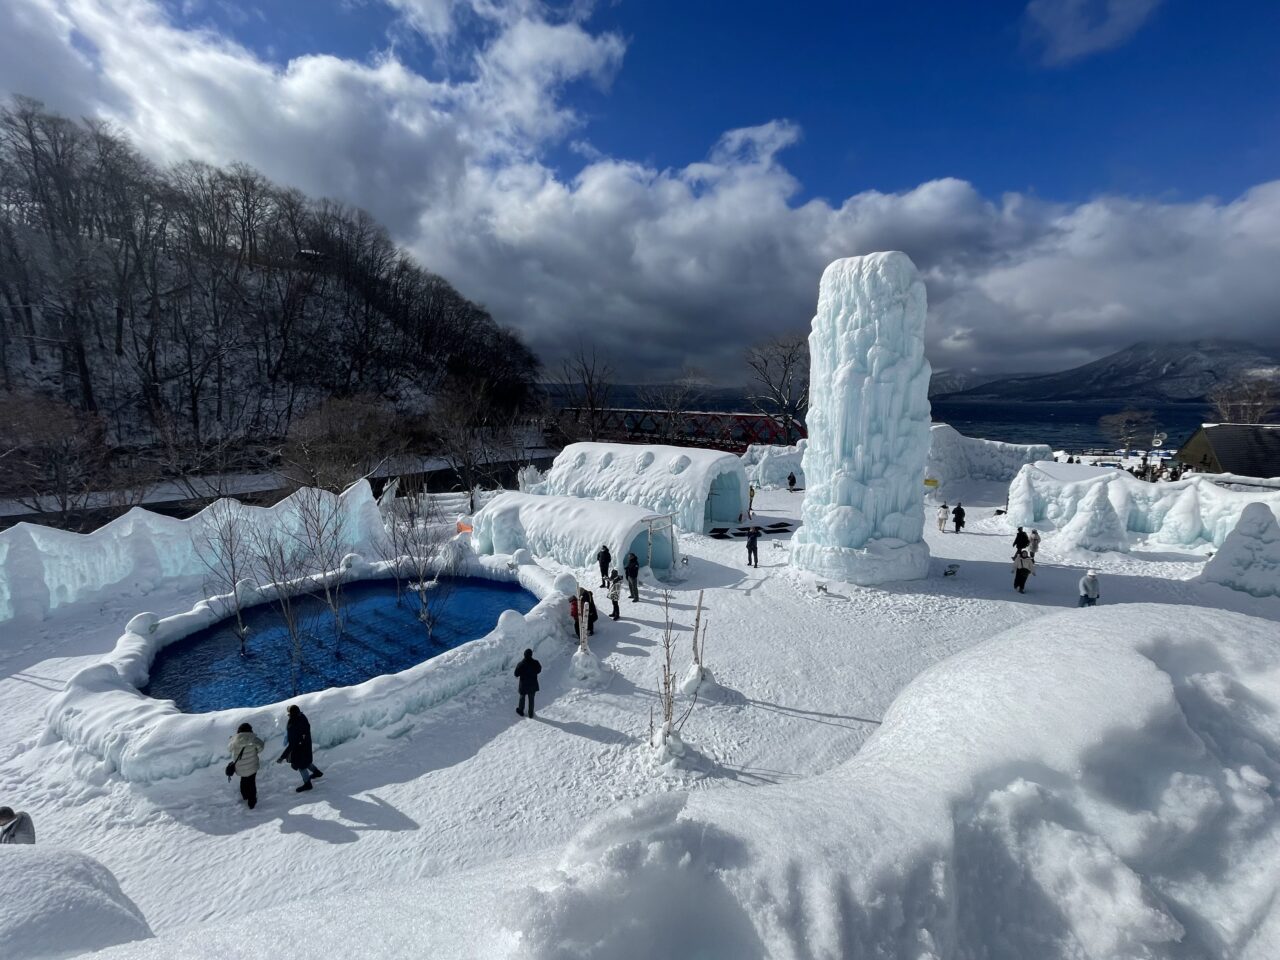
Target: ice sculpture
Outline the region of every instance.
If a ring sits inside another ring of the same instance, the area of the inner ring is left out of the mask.
[[[1056,535],[1055,544],[1061,551],[1078,550],[1100,552],[1112,551],[1128,552],[1128,542],[1124,524],[1108,496],[1107,484],[1094,484],[1085,496],[1074,516]]]
[[[1245,506],[1235,527],[1227,536],[1219,551],[1209,560],[1199,578],[1203,582],[1214,583],[1259,597],[1280,596],[1280,523],[1270,508],[1262,502],[1254,502]]]
[[[911,260],[899,251],[838,260],[824,270],[810,338],[810,403],[807,419],[809,438],[802,462],[807,484],[801,527],[793,539],[792,565],[823,576],[864,585],[926,576],[929,554],[923,539],[923,479],[930,442],[929,365],[924,357],[925,289]]]

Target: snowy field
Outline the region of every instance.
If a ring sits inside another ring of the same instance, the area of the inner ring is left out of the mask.
[[[761,541],[759,569],[746,569],[744,542],[683,535],[686,579],[670,590],[678,673],[684,672],[696,598],[705,590],[706,662],[722,689],[696,703],[682,733],[695,752],[683,766],[656,767],[645,743],[654,709],[663,613],[653,582],[616,624],[602,616],[591,647],[612,672],[599,690],[572,685],[570,628],[538,648],[543,667],[536,722],[516,717],[514,679],[497,675],[426,711],[317,753],[326,778],[305,795],[287,766],[263,765],[258,809],[247,811],[219,766],[148,784],[125,782],[45,733],[44,711],[68,678],[111,650],[125,623],[143,608],[165,616],[191,607],[190,583],[161,587],[144,598],[79,600],[35,626],[0,625],[0,802],[33,814],[40,843],[87,855],[111,871],[125,902],[103,901],[103,937],[66,941],[79,947],[150,929],[156,937],[108,949],[110,958],[477,957],[752,957],[1055,958],[1280,956],[1277,855],[1280,851],[1280,602],[1197,581],[1205,554],[1164,547],[1086,558],[1056,554],[1048,537],[1026,595],[1012,591],[1009,525],[974,491],[952,490],[971,512],[964,535],[928,530],[930,578],[868,589],[816,582],[788,568],[787,535]],[[756,495],[757,523],[798,519],[803,495],[767,490]],[[1101,606],[1076,611],[1076,584],[1086,564],[1101,574]],[[33,957],[46,934],[9,944],[5,957]],[[596,588],[595,571],[579,570],[580,583]],[[263,760],[282,749],[274,733]]]

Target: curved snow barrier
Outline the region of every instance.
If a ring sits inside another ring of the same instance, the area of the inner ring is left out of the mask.
[[[226,761],[226,741],[240,723],[249,722],[264,739],[283,734],[284,703],[190,715],[180,712],[172,701],[151,699],[141,693],[158,649],[224,618],[226,604],[224,597],[199,602],[190,611],[162,619],[146,612],[133,617],[111,654],[73,676],[63,691],[49,700],[46,740],[62,739],[90,754],[127,781],[146,782],[182,775]],[[349,740],[365,728],[380,729],[441,702],[487,678],[511,670],[526,648],[538,648],[544,641],[567,634],[566,597],[556,592],[550,574],[533,564],[508,563],[509,558],[471,558],[456,569],[457,574],[518,582],[542,600],[526,615],[506,610],[491,633],[398,673],[376,677],[360,684],[300,695],[286,702],[298,704],[311,719],[314,745],[324,747]],[[389,576],[389,561],[353,567],[353,578]],[[271,599],[274,586],[260,590],[259,600]],[[300,592],[307,584],[297,581],[289,588]]]
[[[930,446],[925,476],[939,482],[934,492],[940,496],[946,495],[948,486],[962,481],[979,480],[1006,483],[1011,481],[1023,466],[1040,461],[1052,460],[1053,450],[1046,444],[1022,445],[969,437],[961,434],[947,423],[934,423],[930,432]]]
[[[1270,509],[1261,502],[1246,505],[1235,527],[1227,536],[1220,549],[1208,562],[1198,579],[1203,582],[1214,583],[1258,597],[1280,596],[1280,524]]]
[[[1013,629],[936,665],[906,687],[856,756],[822,776],[776,786],[652,795],[590,822],[567,848],[554,875],[528,889],[507,920],[531,958],[696,956],[820,960],[847,958],[1206,958],[1262,960],[1280,955],[1280,808],[1280,657],[1274,622],[1213,609],[1147,604],[1066,612]]]
[[[608,546],[616,567],[620,569],[627,552],[635,552],[642,566],[651,566],[656,573],[671,569],[678,561],[678,544],[670,526],[652,531],[648,522],[654,515],[646,509],[631,504],[510,492],[495,497],[474,516],[472,544],[478,554],[512,554],[519,549],[526,549],[536,556],[550,557],[570,567],[594,567],[596,555],[602,545]]]
[[[178,519],[136,508],[87,535],[22,522],[0,533],[0,622],[12,619],[43,619],[50,611],[110,589],[118,596],[144,595],[161,579],[203,576],[209,572],[198,554],[208,546],[201,543],[201,531],[224,511],[235,509],[250,526],[272,525],[287,530],[299,524],[299,504],[307,498],[337,499],[342,508],[341,532],[346,552],[370,552],[385,530],[367,480],[359,480],[340,495],[309,488],[298,491],[271,507],[246,506],[232,500],[220,500],[188,519]]]
[[[803,455],[808,440],[802,439],[793,446],[757,444],[750,445],[741,457],[749,481],[759,489],[781,489],[787,487],[787,478],[790,473],[796,474],[798,486],[804,487],[804,476],[802,464]]]
[[[1149,536],[1154,542],[1184,546],[1207,543],[1221,546],[1248,504],[1256,502],[1267,505],[1274,514],[1280,515],[1280,492],[1243,492],[1225,489],[1198,474],[1175,482],[1145,482],[1120,469],[1062,464],[1049,461],[1023,466],[1009,487],[1009,523],[1027,527],[1047,520],[1068,536],[1063,545],[1088,549],[1117,549],[1113,546],[1090,547],[1090,542],[1114,543],[1116,531]],[[1110,517],[1085,518],[1090,504],[1098,505],[1099,488],[1103,491],[1118,522],[1113,524]]]
[[[99,861],[74,851],[41,845],[4,845],[0,847],[0,957],[37,960],[75,956],[131,941],[150,938],[153,934],[141,912],[122,891],[114,875]]]
[[[531,487],[529,493],[621,502],[641,506],[657,514],[673,514],[678,528],[706,534],[714,525],[736,523],[747,510],[747,479],[741,460],[731,453],[688,447],[582,442],[569,445],[557,456],[544,481]]]

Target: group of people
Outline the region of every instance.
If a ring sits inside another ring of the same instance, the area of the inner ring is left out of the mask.
[[[232,759],[225,771],[228,778],[240,776],[240,792],[249,809],[255,809],[258,799],[256,779],[260,766],[260,756],[266,744],[254,731],[250,723],[241,723],[229,742],[228,749]],[[288,759],[291,767],[299,772],[303,782],[294,791],[301,792],[313,790],[312,781],[324,775],[314,764],[313,749],[309,720],[296,704],[288,707],[284,750],[275,762],[281,763]]]
[[[1013,541],[1014,553],[1013,557],[1014,583],[1014,589],[1020,593],[1025,593],[1025,587],[1028,580],[1035,572],[1035,557],[1041,542],[1041,536],[1035,528],[1028,535],[1020,525]]]
[[[965,525],[965,510],[960,502],[951,510],[945,501],[938,507],[936,516],[939,530],[945,533],[948,522],[954,523],[955,533],[960,533]]]

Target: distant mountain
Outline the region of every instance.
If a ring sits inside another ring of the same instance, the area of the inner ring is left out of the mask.
[[[1007,376],[979,373],[971,371],[942,369],[934,371],[931,377],[928,394],[930,398],[945,396],[976,388],[1000,379],[1008,379]]]
[[[1182,343],[1139,343],[1088,364],[1054,374],[1002,378],[949,395],[951,399],[1021,400],[1032,401],[1118,400],[1145,402],[1201,402],[1217,382],[1263,371],[1280,375],[1280,359],[1253,345],[1235,341],[1206,339]]]

